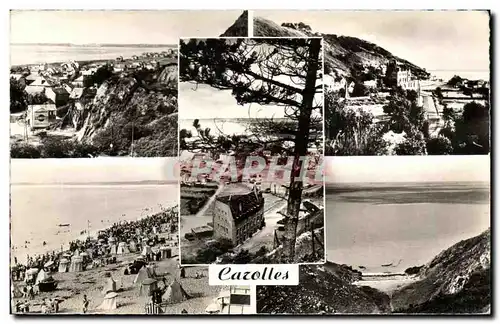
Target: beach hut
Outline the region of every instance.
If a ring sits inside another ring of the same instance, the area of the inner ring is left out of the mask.
[[[104,300],[98,308],[98,309],[103,310],[112,310],[117,309],[117,298],[118,294],[115,292],[110,292],[105,295]]]
[[[129,249],[126,243],[124,242],[120,242],[117,249],[117,254],[125,254],[130,253]]]
[[[73,256],[75,257],[72,257],[69,269],[69,272],[79,272],[83,271],[83,261],[82,257],[78,256]]]
[[[106,282],[102,291],[103,294],[106,295],[110,292],[116,292],[116,283],[112,277],[111,276],[107,278]]]
[[[162,298],[163,302],[164,301],[168,304],[174,304],[179,303],[186,300],[190,297],[178,281],[174,279],[172,283],[167,289],[163,295]]]
[[[133,283],[136,284],[142,284],[142,282],[146,279],[155,277],[155,272],[153,268],[146,266],[145,266],[141,268],[134,279]]]
[[[61,258],[59,262],[58,272],[62,273],[63,272],[67,272],[69,267],[69,263],[70,263],[68,259],[64,258]]]
[[[117,245],[113,243],[114,244],[110,244],[110,254],[112,255],[116,255],[117,253]]]
[[[130,240],[129,247],[130,252],[134,253],[138,251],[137,249],[136,242],[132,240],[131,242]]]
[[[142,281],[141,286],[139,291],[139,295],[142,296],[152,296],[153,292],[157,289],[157,280],[156,280],[152,278],[146,278],[146,279]]]

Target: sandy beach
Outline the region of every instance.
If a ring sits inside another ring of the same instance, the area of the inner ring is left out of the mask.
[[[134,284],[135,274],[125,275],[124,271],[128,264],[138,257],[140,253],[129,253],[122,255],[117,255],[117,263],[80,272],[51,273],[53,277],[58,283],[57,289],[50,292],[41,292],[29,301],[30,307],[30,313],[41,313],[41,305],[45,299],[55,298],[61,301],[59,305],[59,314],[82,314],[83,298],[85,294],[90,302],[87,314],[145,314],[145,304],[150,301],[151,297],[140,294],[140,282]],[[191,298],[177,304],[163,305],[161,310],[166,314],[180,314],[184,309],[190,314],[203,314],[206,308],[225,287],[215,286],[210,286],[208,282],[208,269],[201,267],[186,267],[186,278],[180,278],[180,271],[178,265],[178,250],[176,246],[171,251],[175,254],[170,258],[155,262],[150,262],[159,278],[165,278],[168,285],[176,279]],[[102,290],[106,283],[106,276],[108,272],[115,281],[118,295],[117,300],[117,309],[107,311],[99,309],[105,295]],[[11,305],[13,314],[15,311],[14,305],[19,301],[25,301],[25,298],[13,298]],[[25,286],[24,282],[15,281],[14,287],[21,290]],[[158,236],[168,238],[170,233],[163,233]]]

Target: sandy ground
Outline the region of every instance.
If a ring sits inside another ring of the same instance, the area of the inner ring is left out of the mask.
[[[372,277],[358,281],[353,283],[354,285],[363,286],[368,286],[376,289],[389,295],[396,290],[419,279],[415,276],[401,275],[402,276],[388,277]]]
[[[80,272],[66,273],[54,273],[53,277],[59,282],[56,291],[38,294],[34,300],[30,301],[30,312],[41,312],[40,303],[46,298],[57,298],[63,300],[60,304],[60,313],[81,313],[83,296],[86,295],[90,302],[88,314],[145,314],[145,303],[151,299],[147,296],[139,296],[140,285],[133,283],[135,275],[123,275],[124,270],[129,262],[135,258],[138,254],[129,254],[119,257],[116,264]],[[224,287],[216,286],[210,286],[208,280],[208,269],[199,267],[187,267],[186,272],[186,278],[178,280],[191,298],[181,303],[164,306],[163,311],[167,314],[180,314],[183,309],[187,310],[189,314],[203,314],[206,308],[219,294]],[[98,309],[104,298],[102,290],[106,281],[104,273],[110,272],[116,283],[118,291],[117,303],[118,309],[110,311],[103,311]],[[172,282],[175,277],[179,278],[178,261],[178,255],[155,263],[157,274],[166,278],[168,283]],[[194,275],[198,272],[205,274],[202,278],[196,279]],[[16,281],[15,286],[21,287],[25,284]],[[18,300],[23,300],[16,297],[12,305]]]

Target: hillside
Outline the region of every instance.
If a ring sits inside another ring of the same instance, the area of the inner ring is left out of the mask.
[[[484,313],[490,308],[491,300],[491,283],[490,279],[491,273],[490,268],[491,234],[489,229],[480,235],[460,242],[445,250],[438,255],[428,264],[419,271],[420,280],[402,288],[398,291],[394,292],[392,298],[392,305],[395,312],[414,313]]]
[[[325,74],[328,74],[335,78],[344,77],[358,79],[368,68],[375,73],[382,73],[377,71],[381,66],[385,66],[394,60],[410,69],[412,73],[422,79],[428,78],[429,74],[423,69],[405,60],[394,55],[388,51],[372,43],[355,37],[341,36],[330,34],[324,34],[317,32],[313,32],[310,27],[302,23],[283,23],[281,26],[269,20],[259,17],[254,17],[254,36],[269,37],[323,37],[324,41],[325,65]]]
[[[247,37],[248,35],[248,12],[246,9],[238,18],[224,33],[219,36],[222,37],[237,37],[235,36]]]
[[[113,155],[129,155],[133,137],[134,141],[134,154],[138,156],[173,156],[177,154],[177,64],[171,63],[155,71],[135,71],[123,76],[114,75],[100,85],[94,98],[86,103],[83,110],[71,109],[65,118],[65,122],[76,128],[78,140],[93,144],[102,152]]]
[[[328,262],[324,265],[318,266],[300,266],[299,280],[300,284],[296,286],[262,286],[257,289],[257,312],[271,314],[316,314],[348,313],[377,314],[389,312],[389,296],[369,287],[360,287],[350,284],[357,277],[357,273],[351,271],[349,267]]]

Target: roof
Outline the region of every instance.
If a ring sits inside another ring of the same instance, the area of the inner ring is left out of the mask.
[[[197,233],[201,233],[206,232],[213,231],[213,228],[209,226],[205,225],[201,226],[193,228],[192,227],[192,232]]]
[[[72,91],[70,95],[70,98],[74,99],[78,99],[82,97],[84,90],[84,88],[79,87],[75,87]]]
[[[256,189],[250,190],[246,193],[242,194],[231,194],[217,197],[217,200],[228,205],[229,205],[234,221],[240,221],[245,219],[254,214],[264,206],[264,199],[261,191]]]
[[[25,87],[25,91],[30,94],[40,93],[44,91],[45,89],[45,87],[41,86],[35,86],[29,85]]]
[[[57,109],[55,105],[56,104],[43,104],[41,105],[30,105],[28,106],[28,110],[31,110],[35,112],[38,111],[42,110],[51,111],[56,111]]]
[[[68,94],[68,92],[63,88],[61,87],[55,88],[56,87],[52,88],[52,91],[57,94],[62,95]]]
[[[48,79],[47,79],[43,77],[39,76],[29,85],[34,86],[50,86],[51,84]]]

